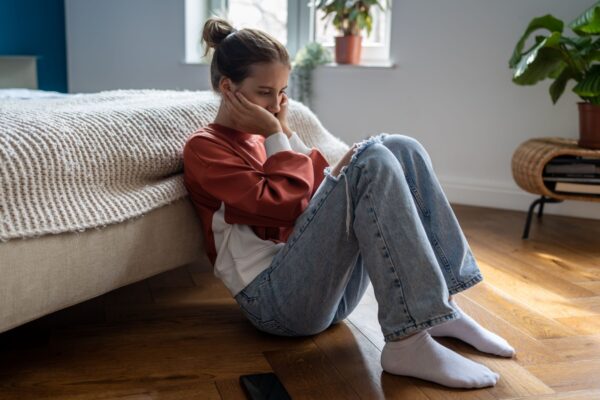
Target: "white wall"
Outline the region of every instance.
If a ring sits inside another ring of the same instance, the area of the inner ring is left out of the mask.
[[[416,137],[428,150],[443,188],[452,202],[525,211],[535,196],[521,190],[513,181],[510,168],[512,153],[519,144],[528,138],[546,136],[577,137],[578,121],[576,105],[578,99],[568,89],[556,106],[552,104],[547,91],[550,81],[529,88],[512,84],[508,61],[515,44],[531,18],[549,13],[568,22],[594,1],[588,0],[394,0],[391,53],[397,68],[321,67],[315,72],[313,110],[332,133],[350,143],[379,132],[400,133]],[[184,0],[66,0],[69,85],[71,92],[89,92],[112,89],[143,88],[209,90],[208,67],[184,64]],[[600,218],[600,203],[566,201],[559,204],[546,204],[545,213]]]
[[[201,66],[190,66],[183,63],[185,50],[184,31],[184,0],[65,0],[67,39],[67,53],[69,88],[70,92],[91,92],[114,89],[152,88],[161,89],[198,89],[204,90],[209,88],[208,68]]]

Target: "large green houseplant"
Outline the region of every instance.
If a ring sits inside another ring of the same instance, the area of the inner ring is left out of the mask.
[[[362,40],[361,31],[365,29],[369,37],[373,26],[372,7],[378,6],[382,11],[390,7],[390,0],[315,0],[315,8],[324,12],[322,19],[330,19],[333,15],[332,23],[341,35],[335,37],[335,61],[339,64],[358,64],[360,60],[362,45]],[[386,8],[381,4],[384,3]]]
[[[565,23],[550,14],[533,19],[518,42],[509,61],[509,65],[513,72],[513,82],[520,85],[532,85],[547,78],[554,80],[549,89],[551,100],[555,104],[565,90],[567,83],[571,80],[577,82],[572,89],[582,101],[578,102],[580,125],[579,146],[596,149],[600,149],[600,64],[596,63],[600,60],[600,0],[580,15],[568,25],[576,36],[569,37],[564,34]],[[532,34],[541,29],[549,31],[544,35],[536,35],[531,47],[524,52],[525,42]]]

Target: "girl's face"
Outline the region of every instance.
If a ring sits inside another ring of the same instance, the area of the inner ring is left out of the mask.
[[[274,114],[279,112],[283,94],[287,87],[290,70],[288,66],[279,62],[274,62],[270,63],[253,64],[250,69],[250,75],[237,86],[227,78],[225,78],[225,88],[228,85],[233,92],[240,91],[249,101],[262,107]]]

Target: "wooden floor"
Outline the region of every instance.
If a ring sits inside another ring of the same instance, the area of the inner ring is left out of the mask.
[[[238,375],[273,371],[278,375],[294,399],[579,399],[600,399],[600,221],[545,215],[541,221],[534,220],[529,240],[520,239],[525,215],[521,212],[452,205],[484,275],[484,282],[456,296],[457,302],[481,324],[506,338],[518,350],[515,360],[488,356],[457,340],[449,339],[439,340],[444,344],[500,373],[502,378],[494,388],[474,390],[452,390],[422,380],[402,377],[382,372],[379,361],[383,340],[377,321],[377,306],[371,289],[357,308],[347,320],[314,337],[289,338],[273,336],[258,331],[246,320],[224,286],[204,265],[188,265],[125,287],[0,334],[0,399],[244,399],[238,383]]]

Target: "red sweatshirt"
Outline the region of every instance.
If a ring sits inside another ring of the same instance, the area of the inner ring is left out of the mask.
[[[272,258],[285,243],[293,230],[296,219],[305,209],[324,178],[324,168],[329,165],[319,149],[306,147],[294,131],[290,139],[282,131],[266,138],[212,123],[192,134],[186,141],[183,152],[184,166],[184,183],[202,223],[204,238],[208,256],[215,269],[214,274],[221,279],[234,296],[271,264]]]

